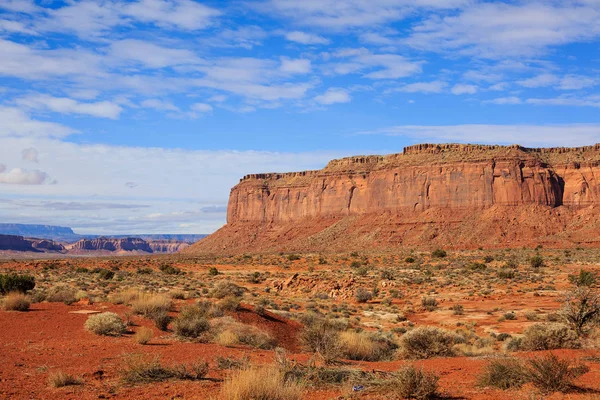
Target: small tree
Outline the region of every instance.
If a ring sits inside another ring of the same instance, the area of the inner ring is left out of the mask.
[[[566,294],[561,314],[565,320],[579,336],[586,334],[592,328],[597,325],[600,319],[600,294],[592,288],[587,286],[581,286],[573,289]]]

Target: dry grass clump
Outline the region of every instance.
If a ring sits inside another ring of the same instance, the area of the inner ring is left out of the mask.
[[[9,311],[28,311],[30,307],[31,303],[29,297],[24,294],[20,292],[11,292],[6,296],[2,302],[2,306],[4,310]]]
[[[48,381],[50,386],[54,388],[58,388],[68,386],[80,385],[83,383],[79,379],[72,375],[59,371],[49,375]]]
[[[144,345],[146,345],[152,338],[154,334],[152,329],[147,327],[142,327],[137,330],[137,331],[134,336],[134,340],[138,343]]]
[[[517,347],[521,350],[534,351],[567,348],[576,348],[580,347],[580,343],[577,334],[566,325],[558,323],[543,323],[541,324],[535,324],[529,327],[525,330],[522,338]]]
[[[254,326],[241,323],[236,321],[230,317],[222,317],[211,320],[211,333],[215,338],[216,343],[228,343],[222,345],[227,345],[244,344],[255,348],[264,349],[272,349],[276,344],[275,339],[267,333]]]
[[[326,363],[330,363],[343,356],[343,346],[340,337],[340,333],[344,328],[339,324],[332,320],[320,318],[309,318],[305,322],[305,326],[299,336],[300,341],[305,350],[316,353],[321,356]]]
[[[418,369],[414,366],[410,365],[403,368],[395,373],[393,378],[388,382],[391,389],[390,394],[400,399],[415,399],[424,400],[437,398],[439,396],[437,392],[439,377],[436,373],[426,372],[422,369]]]
[[[58,286],[50,290],[50,291],[46,296],[46,301],[51,302],[61,302],[67,305],[72,304],[77,301],[76,294],[76,290],[72,288],[62,286]]]
[[[257,399],[266,400],[301,400],[304,390],[300,383],[293,381],[286,381],[284,373],[279,369],[275,367],[250,367],[250,368],[233,372],[225,381],[222,386],[221,395],[223,399],[232,400],[253,400]]]
[[[344,356],[352,360],[373,361],[378,361],[391,358],[397,346],[390,337],[364,332],[347,331],[340,333],[339,337],[341,342]]]
[[[160,294],[139,293],[136,298],[131,300],[132,310],[135,314],[143,315],[148,318],[152,318],[153,315],[162,314],[166,313],[172,309],[172,300],[168,296]]]
[[[158,358],[150,360],[146,359],[143,355],[131,355],[126,360],[126,366],[121,371],[121,379],[127,384],[135,384],[160,382],[172,379],[189,380],[200,380],[205,378],[209,371],[208,364],[204,361],[199,361],[188,366],[182,364],[178,364],[171,367],[163,366]]]
[[[130,305],[135,301],[139,299],[140,297],[144,295],[144,292],[136,289],[125,289],[127,290],[120,291],[116,293],[111,293],[109,296],[109,301],[115,304],[119,304]]]
[[[85,323],[85,329],[98,335],[102,335],[119,336],[126,331],[126,325],[117,314],[110,312],[103,313],[90,316]]]
[[[405,358],[422,359],[434,357],[449,357],[454,355],[453,347],[459,340],[458,336],[444,329],[433,327],[421,327],[412,330],[403,335],[401,339],[401,352]]]

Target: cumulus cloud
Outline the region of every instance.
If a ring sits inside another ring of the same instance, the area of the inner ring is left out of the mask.
[[[211,105],[204,103],[195,103],[190,107],[192,111],[197,112],[204,113],[208,113],[213,111],[213,107]]]
[[[510,96],[508,97],[502,97],[484,101],[484,103],[494,104],[501,105],[513,105],[522,104],[522,100],[518,97],[514,96]]]
[[[49,182],[49,176],[44,172],[37,170],[30,171],[19,168],[14,168],[10,170],[4,170],[0,175],[0,183],[4,184],[25,185],[40,185]]]
[[[286,73],[297,74],[305,74],[311,71],[311,61],[306,59],[290,59],[285,57],[281,59],[281,71]]]
[[[346,90],[338,88],[330,88],[323,94],[315,97],[314,99],[318,104],[328,105],[338,103],[347,103],[351,101],[351,96]]]
[[[359,49],[342,49],[330,54],[326,54],[326,59],[331,62],[326,66],[326,70],[331,74],[343,75],[360,73],[364,73],[363,77],[376,80],[385,79],[396,79],[405,77],[420,73],[422,71],[421,62],[416,61],[412,61],[402,56],[394,54],[375,54],[365,48]]]
[[[409,84],[396,88],[388,90],[387,93],[399,92],[412,93],[439,93],[443,92],[447,85],[445,82],[439,81],[433,81],[431,82],[417,82]]]
[[[36,94],[16,99],[15,102],[19,106],[35,110],[49,111],[66,114],[79,114],[112,119],[117,119],[124,108],[113,102],[105,101],[90,103],[85,103],[69,98],[59,98],[44,94]]]
[[[145,108],[149,108],[161,111],[172,111],[176,112],[179,111],[179,108],[175,106],[172,102],[158,99],[148,99],[141,102],[140,105]]]
[[[38,160],[39,154],[36,148],[30,147],[31,148],[23,149],[21,153],[22,155],[22,160],[38,163],[40,161]]]

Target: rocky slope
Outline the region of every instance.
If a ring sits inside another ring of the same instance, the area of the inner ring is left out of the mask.
[[[183,251],[187,253],[232,253],[254,251],[317,251],[359,249],[388,249],[400,246],[506,247],[543,243],[559,246],[571,246],[583,243],[598,244],[599,222],[595,221],[600,209],[600,145],[577,148],[530,149],[519,146],[447,145],[422,144],[405,148],[403,153],[384,156],[362,156],[333,160],[323,170],[288,173],[248,174],[231,191],[228,209],[227,225],[212,235]]]

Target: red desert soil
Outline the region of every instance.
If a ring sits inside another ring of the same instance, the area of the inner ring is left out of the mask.
[[[175,341],[156,329],[151,345],[143,346],[135,343],[130,335],[116,338],[97,336],[83,330],[86,314],[73,314],[72,311],[85,310],[113,311],[121,315],[128,311],[127,307],[104,304],[85,305],[77,304],[69,306],[59,303],[39,303],[33,305],[31,311],[24,313],[0,311],[1,338],[0,365],[0,399],[91,399],[106,398],[135,399],[139,398],[154,399],[174,398],[197,399],[217,398],[219,392],[220,382],[227,372],[217,370],[214,361],[217,356],[240,358],[247,356],[255,363],[270,363],[273,359],[273,352],[250,349],[246,347],[227,348],[214,344],[200,344]],[[416,363],[440,374],[442,392],[454,398],[477,399],[531,399],[531,387],[507,392],[476,388],[476,377],[486,360],[482,359],[459,357],[455,358],[426,360]],[[159,355],[163,364],[188,363],[204,359],[211,365],[210,380],[197,382],[175,381],[128,387],[119,382],[119,371],[127,354]],[[556,354],[583,359],[590,367],[590,372],[578,379],[580,392],[548,397],[554,399],[583,399],[600,393],[600,361],[598,352],[589,350],[562,350]],[[246,309],[234,316],[240,320],[266,328],[277,337],[282,345],[292,350],[296,349],[294,338],[299,326],[282,320],[264,319]],[[83,378],[84,385],[55,389],[48,386],[48,375],[59,370]],[[304,398],[313,400],[335,399],[343,392],[348,393],[349,388],[309,391]],[[371,370],[393,371],[404,365],[404,361],[365,363],[357,362],[352,364]],[[310,355],[290,353],[289,359],[306,362]],[[150,326],[144,318],[133,318],[136,324]],[[382,398],[367,395],[360,398]]]

